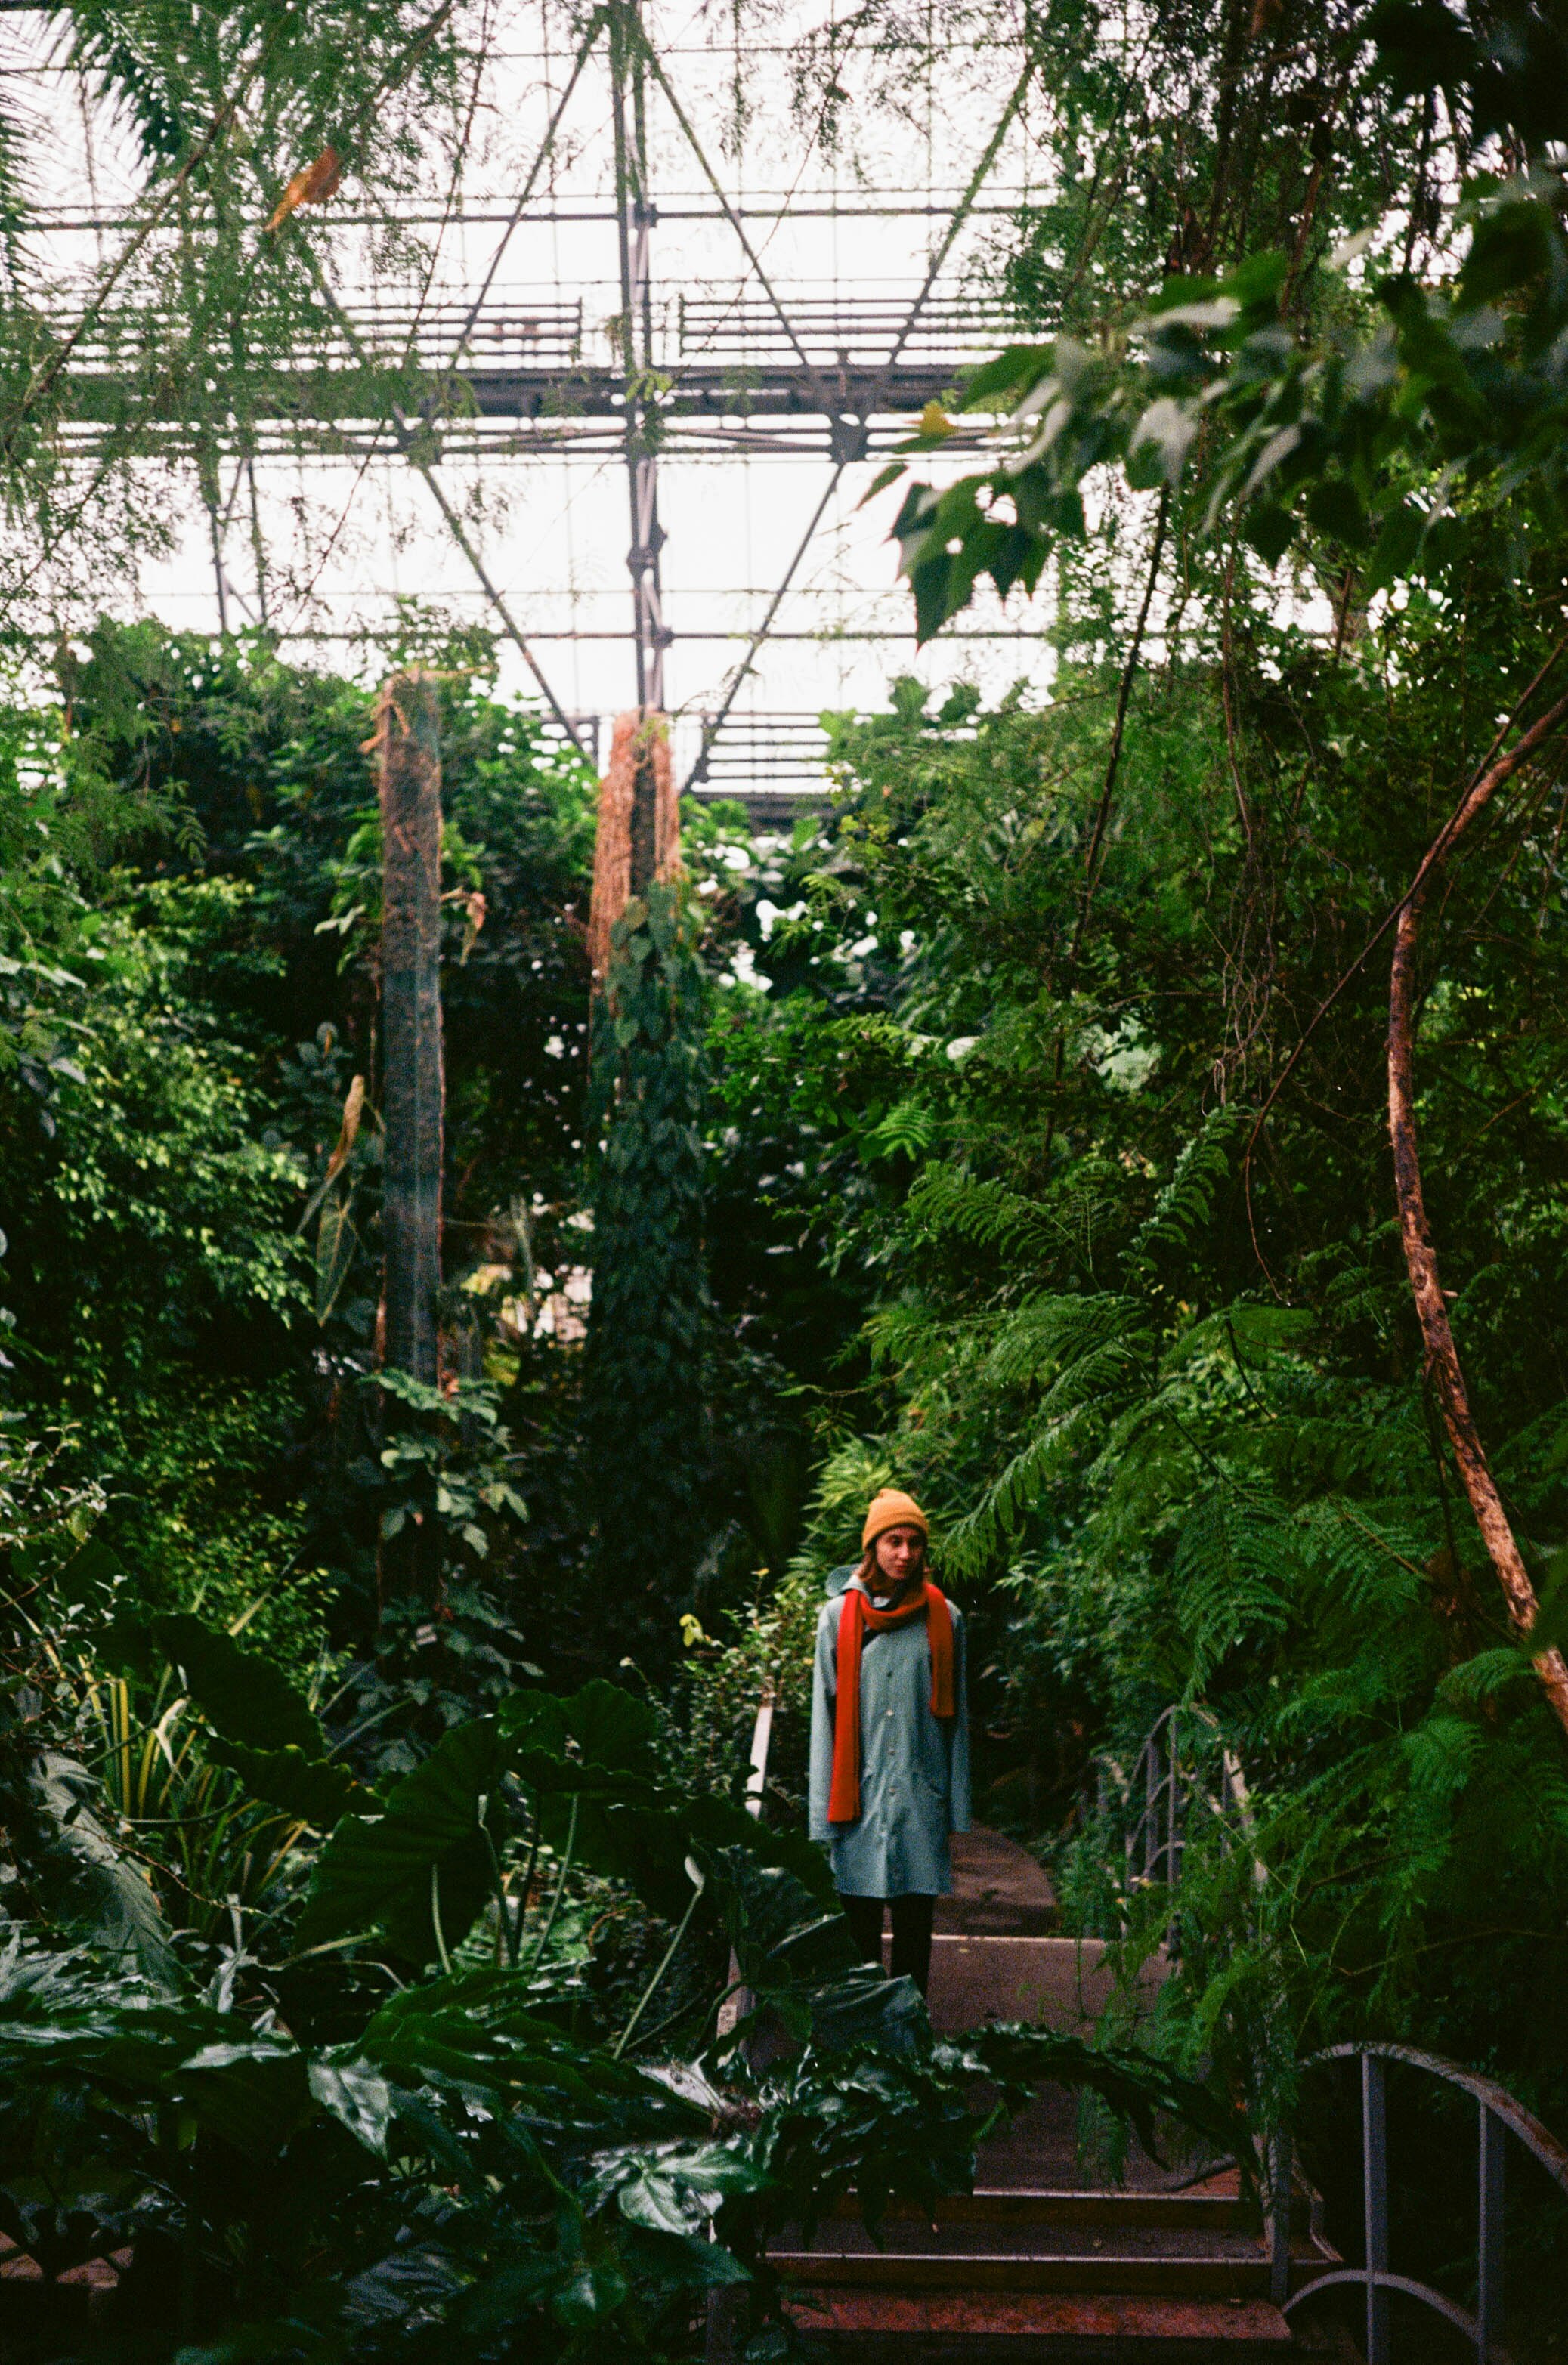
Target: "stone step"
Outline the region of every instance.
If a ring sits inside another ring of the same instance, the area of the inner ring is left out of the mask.
[[[1072,2033],[1087,2033],[1099,2019],[1114,1990],[1106,1945],[1099,1940],[1047,1935],[1021,1935],[937,1932],[933,1942],[929,2004],[933,2024],[939,2034],[958,2034],[991,2022],[1022,2022]],[[1143,1967],[1137,1984],[1136,2001],[1140,2012],[1151,2011],[1169,1966],[1159,1955]],[[890,1963],[890,1935],[884,1942],[884,1963]]]
[[[1206,2300],[1099,2292],[1088,2294],[957,2292],[875,2292],[859,2289],[821,2292],[792,2306],[791,2315],[808,2359],[852,2360],[852,2365],[1278,2365],[1293,2344],[1284,2316],[1264,2299]]]
[[[1111,2230],[1139,2228],[1238,2233],[1257,2236],[1261,2229],[1260,2209],[1239,2197],[1235,2172],[1199,2187],[1175,2191],[1003,2186],[941,2197],[932,2215],[913,2202],[891,2202],[881,2221],[884,2231],[909,2223],[937,2228],[980,2225],[995,2228],[1043,2225]],[[861,2222],[860,2202],[853,2191],[841,2195],[822,2223],[825,2227],[845,2220]]]
[[[933,2292],[1106,2293],[1206,2299],[1268,2298],[1270,2284],[1269,2262],[1257,2243],[1223,2248],[1217,2237],[1200,2251],[1175,2247],[1175,2240],[1130,2251],[1122,2246],[1093,2247],[1086,2236],[1071,2247],[1062,2241],[1002,2250],[976,2244],[936,2250],[847,2248],[839,2251],[768,2249],[769,2264],[796,2291],[837,2289],[910,2293]]]

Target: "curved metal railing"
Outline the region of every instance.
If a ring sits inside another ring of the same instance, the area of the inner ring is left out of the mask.
[[[1287,2315],[1332,2286],[1361,2285],[1365,2292],[1365,2355],[1368,2365],[1389,2365],[1388,2293],[1397,2292],[1420,2303],[1452,2323],[1473,2346],[1479,2365],[1501,2364],[1506,2182],[1504,2137],[1512,2135],[1568,2196],[1568,2149],[1496,2082],[1417,2049],[1393,2043],[1364,2042],[1337,2046],[1310,2057],[1304,2069],[1353,2057],[1361,2062],[1362,2121],[1361,2208],[1365,2258],[1361,2267],[1337,2266],[1307,2275],[1283,2304]],[[1405,2064],[1471,2095],[1477,2102],[1477,2304],[1473,2315],[1426,2282],[1392,2270],[1389,2260],[1386,2063]]]
[[[1129,1775],[1111,1757],[1098,1760],[1096,1804],[1103,1815],[1114,1802],[1127,1819],[1122,1833],[1126,1893],[1161,1881],[1173,1899],[1181,1885],[1190,1816],[1199,1807],[1219,1826],[1223,1845],[1243,1844],[1252,1855],[1254,1887],[1260,1890],[1270,1877],[1256,1850],[1254,1820],[1249,1792],[1239,1757],[1221,1737],[1218,1722],[1209,1709],[1175,1703],[1161,1714],[1146,1737]],[[1218,1777],[1214,1784],[1203,1777],[1200,1758],[1212,1755],[1218,1743]],[[1179,1934],[1174,1912],[1166,1940],[1168,1955],[1177,1954]],[[1195,1730],[1193,1742],[1183,1746],[1183,1725]]]
[[[1361,2224],[1366,2261],[1359,2268],[1337,2263],[1306,2274],[1289,2254],[1293,2180],[1290,2139],[1283,2131],[1265,2131],[1258,2143],[1268,2202],[1271,2295],[1287,2312],[1334,2285],[1361,2285],[1366,2293],[1366,2365],[1389,2365],[1388,2294],[1396,2291],[1440,2314],[1473,2344],[1481,2365],[1501,2359],[1506,2135],[1515,2136],[1568,2196],[1568,2149],[1496,2082],[1429,2054],[1396,2044],[1368,2041],[1332,2047],[1302,2064],[1304,2069],[1350,2057],[1361,2061],[1362,2119]],[[1385,2083],[1388,2062],[1402,2063],[1473,2096],[1477,2105],[1477,2304],[1472,2315],[1432,2286],[1390,2268]],[[1252,1856],[1254,1890],[1261,1894],[1271,1877],[1257,1850],[1255,1817],[1243,1768],[1209,1710],[1177,1704],[1155,1721],[1128,1775],[1112,1759],[1100,1760],[1096,1802],[1102,1813],[1121,1810],[1126,1893],[1161,1881],[1173,1900],[1166,1952],[1179,1954],[1180,1921],[1173,1905],[1182,1885],[1190,1820],[1196,1808],[1215,1818],[1225,1845],[1244,1845]],[[1202,1760],[1212,1765],[1218,1742],[1218,1781],[1205,1780]]]
[[[745,1792],[745,1810],[757,1820],[762,1814],[777,1698],[776,1678],[769,1675],[760,1698],[754,1726]],[[722,2039],[729,2037],[750,2005],[749,1994],[741,1983],[740,1965],[733,1951],[730,1958],[728,1989],[717,2016],[717,2035]]]

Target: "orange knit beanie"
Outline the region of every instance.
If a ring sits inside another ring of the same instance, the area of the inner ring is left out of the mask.
[[[891,1528],[904,1526],[915,1527],[929,1541],[929,1529],[925,1516],[909,1495],[891,1488],[879,1491],[870,1504],[863,1529],[862,1551],[869,1551],[876,1539]]]

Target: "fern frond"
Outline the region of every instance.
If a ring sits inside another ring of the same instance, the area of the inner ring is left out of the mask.
[[[1046,1421],[1014,1457],[974,1508],[951,1528],[944,1540],[943,1559],[957,1574],[974,1576],[1016,1529],[1022,1519],[1049,1484],[1073,1462],[1092,1422],[1092,1407],[1081,1404],[1060,1418]]]
[[[1054,1369],[1064,1377],[1097,1351],[1120,1340],[1141,1361],[1147,1356],[1150,1343],[1146,1314],[1137,1300],[1103,1292],[1090,1295],[1069,1294],[1038,1295],[1025,1301],[1007,1317],[998,1330],[988,1359],[988,1376],[1003,1387],[1036,1381]]]
[[[1013,1250],[1043,1242],[1048,1236],[1048,1221],[1038,1205],[997,1182],[978,1180],[967,1171],[934,1162],[926,1167],[911,1189],[906,1205],[908,1213],[933,1233],[953,1232],[976,1246]]]
[[[1484,1730],[1476,1721],[1434,1710],[1403,1738],[1403,1754],[1413,1801],[1420,1808],[1447,1807],[1468,1783],[1484,1744]]]
[[[1148,1219],[1136,1234],[1127,1253],[1132,1268],[1153,1267],[1167,1254],[1190,1250],[1198,1233],[1210,1218],[1215,1200],[1228,1175],[1235,1144],[1250,1113],[1232,1104],[1210,1112],[1200,1131],[1180,1154],[1170,1179]]]
[[[1183,1331],[1163,1362],[1162,1372],[1173,1374],[1203,1353],[1217,1353],[1249,1367],[1264,1364],[1276,1357],[1294,1352],[1316,1326],[1316,1317],[1308,1310],[1241,1300],[1216,1309]]]
[[[1420,1684],[1427,1659],[1427,1638],[1408,1630],[1383,1631],[1365,1642],[1350,1660],[1307,1675],[1278,1714],[1282,1734],[1338,1732],[1381,1719]]]
[[[934,1351],[941,1356],[951,1352],[956,1334],[966,1326],[942,1320],[925,1300],[909,1294],[878,1308],[866,1321],[863,1331],[874,1366],[902,1372]]]
[[[1228,1651],[1249,1636],[1279,1634],[1289,1622],[1295,1574],[1288,1528],[1279,1507],[1252,1503],[1222,1483],[1215,1486],[1186,1522],[1178,1543],[1174,1566],[1178,1618],[1193,1646],[1193,1687],[1197,1689]]]
[[[1452,1707],[1474,1706],[1498,1696],[1516,1682],[1534,1682],[1533,1667],[1527,1653],[1516,1647],[1502,1645],[1480,1652],[1449,1671],[1438,1686],[1439,1698]]]
[[[1126,1177],[1120,1168],[1102,1157],[1081,1160],[1051,1190],[1039,1205],[1042,1220],[1059,1246],[1067,1250],[1087,1273],[1094,1272],[1096,1250],[1125,1220]]]
[[[1425,1585],[1420,1564],[1429,1547],[1425,1531],[1404,1508],[1354,1503],[1337,1494],[1310,1502],[1297,1514],[1296,1530],[1305,1568],[1344,1608],[1359,1619],[1396,1616],[1419,1597]]]

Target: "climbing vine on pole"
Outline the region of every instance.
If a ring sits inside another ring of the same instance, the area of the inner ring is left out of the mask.
[[[438,1376],[437,1295],[441,1278],[442,1172],[443,1140],[440,874],[442,829],[439,708],[435,676],[418,669],[392,677],[383,688],[376,731],[384,855],[382,969],[383,1056],[386,1154],[383,1222],[385,1243],[385,1362],[429,1386]]]
[[[698,952],[699,920],[683,881],[655,880],[629,901],[611,932],[610,972],[596,1004],[593,1112],[599,1149],[594,1189],[594,1290],[586,1353],[588,1480],[599,1555],[606,1574],[646,1600],[648,1626],[655,1633],[662,1625],[658,1604],[681,1589],[694,1545],[696,1481],[707,1451],[702,1373],[708,1310],[703,1244],[702,1061],[705,986]]]

